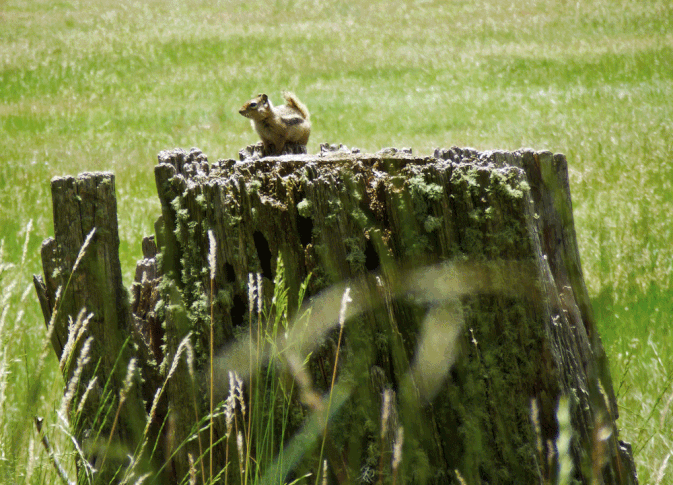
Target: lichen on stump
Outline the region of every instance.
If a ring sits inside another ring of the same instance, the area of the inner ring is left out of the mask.
[[[407,150],[390,149],[374,154],[325,149],[319,156],[301,155],[209,163],[200,150],[162,152],[154,172],[163,213],[156,226],[157,256],[151,246],[136,275],[132,303],[138,348],[147,361],[148,382],[160,381],[172,359],[185,338],[191,339],[199,380],[192,382],[188,367],[180,365],[170,380],[157,421],[169,416],[162,440],[176,478],[188,474],[187,454],[200,455],[196,439],[179,445],[192,434],[195,401],[199,416],[207,415],[207,367],[212,309],[218,368],[216,386],[224,398],[227,370],[246,370],[232,357],[251,343],[247,331],[258,323],[249,301],[249,281],[259,282],[268,307],[280,275],[287,286],[289,319],[302,315],[297,297],[306,281],[312,339],[298,353],[308,357],[306,371],[317,394],[328,392],[337,345],[341,345],[338,379],[350,391],[331,419],[325,454],[334,477],[347,483],[378,476],[381,453],[390,456],[394,426],[404,426],[405,439],[398,477],[410,483],[458,483],[456,469],[467,483],[529,483],[554,481],[557,477],[557,406],[562,396],[569,397],[573,435],[570,450],[576,480],[587,484],[597,472],[605,483],[636,483],[630,448],[618,440],[616,404],[606,359],[597,331],[582,274],[575,235],[565,157],[547,152],[482,152],[457,148],[436,150],[432,157],[416,157]],[[344,285],[351,286],[352,301],[342,343],[334,326]],[[295,392],[287,430],[299,432],[311,413],[310,408]],[[320,469],[316,456],[310,452],[283,475],[289,477]],[[390,432],[380,439],[382,393],[392,392]],[[214,292],[210,301],[209,230],[216,241]],[[293,337],[293,327],[274,341],[277,347]],[[214,448],[217,463],[224,463],[224,442]],[[217,439],[225,435],[224,423],[220,417],[215,422]],[[608,439],[598,440],[598,430],[610,430]],[[229,481],[240,479],[231,467]],[[393,473],[387,460],[383,474]]]

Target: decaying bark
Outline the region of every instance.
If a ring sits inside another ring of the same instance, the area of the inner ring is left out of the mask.
[[[149,435],[162,443],[153,460],[167,464],[167,478],[178,481],[189,474],[189,457],[204,456],[210,432],[195,433],[195,422],[209,415],[209,356],[211,321],[218,354],[214,385],[219,400],[227,397],[229,369],[238,371],[250,387],[258,377],[248,372],[250,349],[259,342],[248,333],[263,332],[254,302],[250,303],[251,280],[269,308],[278,301],[275,285],[286,284],[289,320],[300,322],[299,293],[312,297],[307,340],[294,347],[298,324],[261,344],[263,364],[292,370],[278,373],[281,381],[301,380],[292,360],[306,358],[305,383],[291,388],[285,440],[304,431],[318,405],[306,396],[328,392],[339,348],[338,380],[345,393],[331,419],[325,453],[331,478],[345,484],[397,477],[399,483],[458,483],[458,474],[468,483],[555,483],[564,453],[559,451],[557,407],[567,397],[573,430],[569,450],[575,480],[620,484],[637,483],[629,446],[619,441],[616,423],[618,413],[608,367],[582,275],[574,228],[565,157],[547,152],[479,152],[468,149],[437,150],[431,158],[391,149],[371,155],[326,147],[319,156],[302,155],[209,163],[200,150],[161,152],[154,174],[163,211],[156,227],[156,240],[146,237],[128,305],[120,277],[113,177],[108,173],[53,180],[55,239],[43,243],[44,282],[35,279],[46,321],[51,320],[58,286],[66,288],[58,302],[52,343],[59,356],[68,337],[68,316],[74,320],[82,307],[93,315],[87,335],[93,335],[92,359],[102,359],[108,372],[125,372],[127,360],[135,354],[143,381],[132,399],[145,399],[144,413],[153,413]],[[219,471],[229,458],[229,483],[240,479],[234,441],[227,447],[225,418],[218,414],[214,421],[214,463]],[[280,473],[285,479],[321,470],[314,441],[302,457]],[[393,471],[390,460],[398,427],[405,435],[400,466]],[[352,292],[342,339],[337,325],[344,287]],[[93,226],[97,229],[76,272],[69,277],[80,247]],[[380,434],[383,394],[389,398],[387,432]],[[251,439],[251,454],[262,457],[261,445]],[[272,357],[271,348],[287,348],[283,358]],[[206,473],[197,459],[198,480]],[[137,449],[133,436],[121,440]],[[121,350],[127,335],[134,345]],[[167,382],[157,401],[155,391]]]

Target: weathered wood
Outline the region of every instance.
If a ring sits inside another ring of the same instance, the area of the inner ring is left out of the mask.
[[[618,414],[610,374],[583,279],[574,228],[565,157],[547,152],[479,152],[468,149],[437,150],[432,157],[416,157],[408,150],[389,149],[372,155],[325,145],[321,154],[256,159],[252,150],[242,162],[223,160],[210,164],[198,149],[161,152],[154,174],[163,212],[156,226],[157,252],[150,240],[143,241],[144,258],[138,265],[131,301],[137,332],[133,333],[141,356],[145,401],[161,383],[187,340],[194,351],[195,377],[181,356],[152,419],[167,426],[152,431],[161,437],[172,480],[185,478],[189,471],[188,455],[201,456],[209,434],[194,435],[194,421],[207,415],[210,324],[214,322],[214,345],[218,351],[216,386],[220,398],[225,398],[228,369],[246,373],[247,364],[236,359],[249,351],[248,329],[257,329],[256,308],[251,308],[249,278],[259,279],[268,305],[280,272],[288,288],[289,315],[299,315],[297,295],[309,275],[307,295],[314,295],[308,340],[296,355],[301,359],[311,350],[306,373],[318,395],[329,390],[339,334],[331,322],[338,320],[343,281],[349,282],[352,298],[339,359],[339,375],[349,395],[331,421],[325,454],[333,478],[349,483],[391,474],[389,459],[396,423],[403,426],[406,435],[398,483],[458,483],[456,469],[467,483],[551,483],[558,477],[557,408],[561,396],[569,396],[573,436],[569,455],[574,465],[573,477],[581,483],[637,483],[629,446],[619,441],[616,421]],[[286,437],[300,429],[311,414],[309,401],[294,390]],[[378,438],[383,390],[393,390],[387,445]],[[309,449],[286,476],[322,469]],[[208,230],[216,242],[212,313]],[[55,284],[47,276],[38,289],[41,301],[53,302]],[[213,447],[217,471],[225,465],[225,440]],[[228,481],[233,484],[240,478],[232,443]],[[225,435],[224,419],[220,415],[214,421],[216,441]],[[279,348],[294,340],[295,330],[274,340]],[[43,251],[45,276],[50,269],[50,242]],[[378,466],[383,452],[387,465]],[[262,452],[252,441],[253,454]]]
[[[42,247],[44,278],[34,278],[46,323],[54,326],[52,342],[57,358],[62,362],[62,372],[67,387],[74,383],[72,400],[69,409],[74,427],[74,435],[80,443],[91,465],[99,468],[98,483],[111,481],[120,463],[127,460],[126,454],[114,450],[129,450],[137,443],[145,422],[145,411],[138,389],[139,375],[132,371],[130,383],[135,384],[123,395],[123,406],[113,430],[113,417],[119,405],[130,362],[134,355],[133,342],[128,340],[132,329],[132,319],[126,290],[123,285],[118,253],[119,245],[114,178],[112,173],[84,173],[76,177],[56,177],[51,181],[55,238],[47,238]],[[66,341],[75,337],[74,325],[88,321],[80,338],[67,346]],[[91,388],[79,414],[74,412],[89,383]],[[86,480],[86,469],[78,467],[81,480]],[[90,337],[89,352],[82,350]]]
[[[490,292],[465,297],[466,325],[478,347],[470,346],[466,332],[462,359],[458,363],[455,377],[435,399],[435,403],[451,403],[450,410],[438,414],[428,413],[435,425],[420,428],[435,434],[427,443],[428,476],[449,476],[454,468],[461,469],[470,484],[481,480],[505,482],[514,477],[527,482],[554,475],[544,456],[554,452],[546,446],[543,457],[536,457],[532,445],[536,440],[530,420],[530,399],[537,399],[544,443],[553,443],[557,434],[556,408],[560,395],[573,395],[573,423],[577,435],[572,451],[579,480],[586,481],[586,458],[595,430],[618,416],[608,369],[582,277],[574,229],[565,157],[546,152],[480,153],[470,150],[438,150],[434,157],[420,158],[394,150],[374,155],[352,154],[343,151],[318,157],[291,157],[243,162],[221,161],[209,166],[199,151],[162,153],[156,174],[166,227],[178,249],[172,258],[185,307],[203,309],[192,313],[205,335],[208,243],[205,230],[213,230],[217,242],[218,277],[215,285],[224,295],[216,304],[217,346],[229,341],[247,313],[247,273],[260,273],[269,284],[276,275],[276,259],[282,255],[291,295],[309,273],[313,274],[309,289],[311,295],[333,283],[377,269],[383,260],[422,265],[466,256],[478,261],[515,260],[535,263],[543,297],[538,301]],[[617,442],[615,428],[610,442],[609,465],[603,468],[603,478],[610,483],[629,483],[623,464],[631,460]],[[405,306],[392,303],[390,312],[402,332],[408,360],[413,360],[418,324]],[[371,370],[382,367],[387,385],[394,385],[405,367],[395,369],[391,347],[381,352],[369,347]],[[392,331],[370,314],[362,322],[372,330],[364,337],[374,340]],[[465,434],[471,428],[476,436]]]

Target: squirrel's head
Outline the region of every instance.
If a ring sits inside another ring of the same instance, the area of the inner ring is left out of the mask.
[[[265,112],[269,110],[269,105],[268,96],[265,94],[259,94],[257,97],[244,104],[239,111],[240,114],[246,117],[250,118],[254,116],[253,114],[261,111]]]

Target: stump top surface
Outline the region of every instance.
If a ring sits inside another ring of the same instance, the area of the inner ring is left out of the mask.
[[[413,155],[410,149],[387,148],[375,153],[363,153],[345,148],[333,150],[325,150],[317,154],[287,155],[258,158],[249,158],[242,161],[231,159],[222,159],[210,164],[206,155],[197,148],[192,148],[189,152],[183,149],[166,150],[159,153],[157,169],[163,170],[170,166],[174,172],[167,174],[169,178],[176,173],[188,179],[196,179],[200,182],[240,174],[263,173],[284,177],[310,167],[323,171],[328,168],[348,168],[382,175],[403,173],[410,168],[431,166],[446,167],[446,165],[467,165],[492,171],[518,171],[523,169],[530,179],[531,174],[539,174],[543,166],[558,164],[564,168],[568,165],[563,154],[554,154],[549,151],[536,151],[530,148],[523,148],[515,151],[493,150],[483,152],[470,148],[453,147],[448,149],[441,148],[435,149],[433,155]]]

